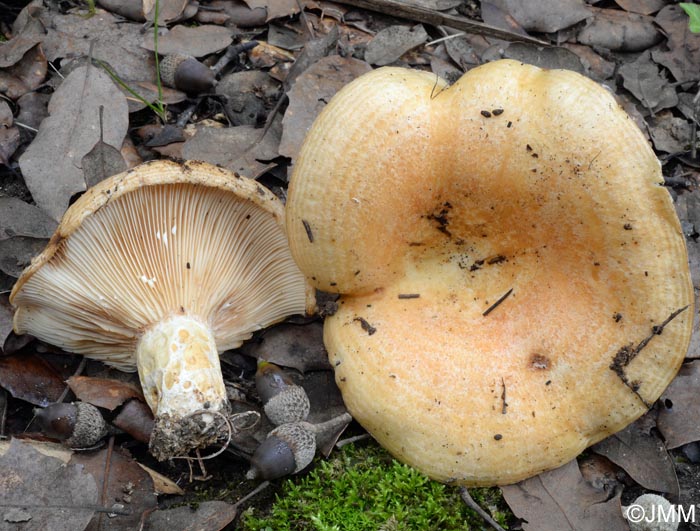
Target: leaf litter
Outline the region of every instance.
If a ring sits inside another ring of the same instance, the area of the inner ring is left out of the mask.
[[[700,62],[700,35],[689,32],[688,19],[680,7],[658,0],[599,2],[537,0],[532,2],[495,0],[471,7],[449,0],[402,3],[392,17],[380,14],[385,0],[376,1],[377,12],[353,4],[288,0],[211,1],[208,10],[183,0],[160,1],[160,52],[194,55],[211,67],[229,44],[253,38],[259,46],[234,57],[221,74],[215,93],[193,97],[167,89],[168,124],[155,123],[142,101],[130,94],[125,97],[100,67],[88,66],[88,55],[106,64],[124,82],[150,102],[158,100],[151,29],[140,26],[143,21],[153,21],[155,2],[102,2],[93,17],[79,11],[59,12],[35,0],[12,23],[8,42],[0,45],[0,90],[7,101],[0,105],[0,156],[7,167],[24,178],[29,189],[7,187],[0,179],[0,270],[15,278],[45,243],[70,200],[91,184],[127,166],[163,153],[212,161],[271,184],[283,196],[288,170],[314,117],[339,88],[374,64],[411,66],[453,77],[485,61],[507,56],[549,68],[569,68],[606,83],[654,144],[684,227],[695,286],[700,285],[700,207],[697,165],[693,166],[692,151],[700,108],[697,66]],[[700,357],[700,341],[694,333],[687,362],[646,419],[601,442],[577,461],[502,490],[516,517],[510,524],[526,529],[627,529],[619,508],[645,489],[678,495],[682,503],[700,495],[697,465],[678,456],[693,456],[700,437],[697,414],[700,409],[696,358]],[[240,351],[223,357],[227,383],[238,398],[255,401],[246,371],[236,373],[229,361],[238,356],[266,357],[302,372],[318,414],[343,408],[325,361],[318,322],[313,326],[288,325],[262,332]],[[40,343],[12,338],[14,356],[0,357],[0,387],[10,390],[12,404],[47,404],[64,394],[67,374],[46,372]],[[140,396],[120,391],[122,384],[86,376],[72,377],[78,397],[99,405],[111,424],[124,430],[119,439],[141,448],[139,460],[148,460],[144,450],[153,420]],[[159,529],[176,521],[217,530],[227,525],[237,510],[205,501],[198,511],[160,508],[145,519],[145,528]],[[491,27],[502,30],[499,39],[487,33],[454,34],[463,20],[478,15]],[[231,455],[246,457],[269,427],[239,437]],[[0,294],[0,339],[4,341],[11,329],[11,311],[6,294]],[[94,453],[96,483],[102,486],[106,459],[107,448]],[[163,130],[165,125],[182,133],[153,142],[153,135],[137,136],[151,127]],[[134,509],[140,518],[155,506],[153,499]],[[165,473],[191,477],[193,472],[170,466]],[[518,43],[518,37],[548,42],[549,46]],[[129,482],[118,471],[114,488]],[[33,382],[21,369],[35,366]],[[9,516],[20,521],[28,515],[20,512]],[[422,8],[439,17],[426,20]],[[126,493],[113,490],[110,500]],[[62,81],[48,62],[67,78]],[[103,107],[103,124],[99,124],[99,107]],[[700,331],[697,312],[693,331]],[[39,380],[53,383],[42,389]],[[127,465],[114,464],[113,472]]]

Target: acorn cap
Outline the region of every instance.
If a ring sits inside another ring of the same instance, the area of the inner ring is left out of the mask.
[[[102,415],[97,407],[85,402],[77,402],[73,404],[77,407],[77,415],[72,436],[65,441],[71,448],[85,448],[92,447],[104,437],[107,433],[107,425]]]
[[[305,422],[296,422],[281,425],[271,431],[255,452],[251,460],[251,467],[247,474],[248,479],[262,478],[268,480],[299,472],[311,463],[314,457],[316,449],[315,431],[312,425]]]
[[[287,224],[292,254],[309,281],[322,291],[341,293],[337,312],[324,323],[324,342],[348,411],[391,453],[437,480],[473,486],[513,483],[568,462],[588,446],[621,429],[647,411],[675,375],[686,354],[693,322],[693,292],[683,234],[654,152],[639,129],[604,87],[569,70],[547,70],[505,59],[474,68],[450,88],[431,73],[386,67],[361,76],[337,93],[315,121],[296,160],[288,191]]]
[[[306,419],[310,411],[310,404],[308,396],[306,392],[301,386],[295,385],[290,385],[281,390],[278,394],[270,398],[264,405],[264,411],[269,420],[276,425],[293,422],[302,421]]]

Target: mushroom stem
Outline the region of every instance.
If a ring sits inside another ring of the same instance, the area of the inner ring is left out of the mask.
[[[177,315],[159,322],[144,333],[136,348],[136,362],[145,398],[155,416],[155,425],[150,442],[151,452],[160,460],[185,454],[192,449],[215,442],[219,436],[218,416],[208,413],[228,410],[228,406],[218,353],[212,332],[204,322],[193,317]]]

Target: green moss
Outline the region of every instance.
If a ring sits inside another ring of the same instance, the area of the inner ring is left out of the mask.
[[[372,444],[364,447],[346,446],[327,461],[321,461],[311,473],[286,479],[281,492],[267,514],[263,514],[259,509],[251,508],[243,512],[242,529],[246,531],[414,531],[442,531],[482,529],[485,523],[461,501],[459,489],[432,481],[414,469],[392,459],[382,448]],[[508,515],[498,509],[505,507],[499,489],[471,489],[471,494],[487,511],[491,510],[496,520],[504,526]]]

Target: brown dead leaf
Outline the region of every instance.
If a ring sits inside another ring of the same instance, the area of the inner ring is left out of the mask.
[[[614,62],[607,60],[597,53],[590,47],[576,44],[564,43],[563,46],[576,54],[579,58],[586,72],[586,75],[598,81],[603,81],[612,77],[615,72],[616,66]]]
[[[106,449],[95,452],[75,452],[71,460],[71,465],[80,465],[100,483],[102,492],[106,494],[101,502],[108,507],[115,505],[122,509],[129,511],[129,515],[119,515],[108,518],[96,515],[85,529],[89,531],[95,531],[99,529],[103,531],[121,531],[127,529],[138,529],[143,513],[154,509],[157,505],[153,482],[149,474],[141,468],[136,461],[122,454],[120,450],[116,448],[111,452]],[[108,458],[110,462],[109,475],[105,477],[105,465]]]
[[[143,0],[97,0],[97,4],[107,11],[133,21],[142,22],[146,20],[143,8]]]
[[[73,453],[73,450],[61,443],[46,441],[41,441],[29,439],[14,439],[13,437],[12,441],[17,440],[21,440],[22,444],[30,446],[42,455],[57,459],[66,464],[69,463]],[[10,448],[12,443],[10,440],[0,440],[0,456],[5,455]]]
[[[657,425],[665,440],[667,447],[673,449],[689,443],[700,440],[700,361],[693,361],[682,366],[678,374],[660,398],[661,407],[657,421]]]
[[[698,74],[698,65],[700,65],[700,34],[690,32],[687,14],[677,5],[668,5],[659,12],[654,20],[668,38],[666,45],[667,51],[660,49],[652,50],[652,58],[658,63],[669,69],[678,82],[697,80]]]
[[[45,239],[39,239],[21,236],[15,236],[15,237],[3,240],[0,240],[0,271],[12,277],[18,278],[22,272],[30,263],[32,258],[41,252],[49,241]]]
[[[93,476],[85,472],[82,467],[71,464],[67,465],[58,459],[41,454],[29,444],[13,439],[7,452],[0,457],[0,468],[3,472],[0,477],[0,521],[3,529],[71,531],[84,529],[94,514],[93,506],[98,502],[97,484]],[[22,520],[11,519],[10,514],[16,514],[19,508],[24,514]],[[13,521],[17,523],[11,527],[4,525]]]
[[[465,72],[477,65],[480,64],[480,60],[473,47],[465,38],[460,37],[456,37],[445,41],[445,49],[450,59],[461,68],[462,71]]]
[[[590,8],[594,16],[578,34],[578,41],[589,46],[606,48],[615,51],[633,52],[645,50],[659,42],[662,38],[654,24],[654,19],[644,15],[609,9]]]
[[[423,44],[428,40],[428,36],[423,26],[419,24],[412,27],[395,25],[384,29],[377,33],[367,45],[364,57],[367,63],[380,66],[388,65],[395,62],[405,53]]]
[[[251,70],[231,73],[223,77],[216,87],[216,93],[225,96],[224,106],[227,117],[232,125],[256,125],[264,122],[267,105],[272,106],[272,102],[279,97],[280,87],[279,83],[272,79],[266,72],[258,70]]]
[[[541,47],[526,43],[520,43],[516,42],[508,45],[504,51],[504,58],[513,59],[547,69],[565,69],[574,71],[583,74],[584,68],[579,57],[574,53],[566,48],[554,46],[548,47]]]
[[[121,147],[128,125],[128,110],[125,97],[116,87],[107,74],[97,68],[88,66],[76,69],[65,79],[54,94],[49,105],[50,116],[43,121],[35,139],[20,158],[19,162],[27,185],[37,205],[55,219],[60,219],[68,205],[70,198],[76,193],[86,189],[85,176],[80,166],[83,158],[102,137],[105,143],[117,149]],[[100,105],[104,107],[104,117],[102,131],[100,127],[99,112]]]
[[[648,489],[669,494],[676,499],[680,491],[673,462],[661,440],[652,432],[653,420],[649,416],[645,416],[624,429],[591,447],[592,451],[606,457],[619,466],[634,480],[642,486]]]
[[[19,130],[17,127],[0,127],[0,165],[8,165],[11,158],[19,146],[21,138]]]
[[[154,484],[154,490],[156,494],[164,494],[183,495],[185,494],[184,490],[177,485],[174,481],[154,470],[140,463],[138,463],[141,468],[149,474]]]
[[[649,110],[655,112],[668,108],[677,106],[678,97],[675,91],[657,65],[651,61],[651,53],[647,51],[639,55],[634,62],[623,64],[618,71],[623,80],[623,85],[628,90]]]
[[[159,55],[183,54],[199,58],[222,50],[231,44],[231,39],[234,32],[232,28],[212,25],[202,25],[193,27],[178,25],[158,39],[158,51]],[[153,35],[149,33],[143,36],[143,47],[151,51],[155,51]]]
[[[153,414],[149,407],[141,400],[134,399],[127,401],[113,420],[112,424],[130,435],[135,439],[146,444],[149,443],[154,424]]]
[[[35,129],[38,129],[42,121],[48,114],[47,108],[50,99],[50,95],[36,92],[30,92],[20,97],[16,102],[20,109],[15,121]]]
[[[610,499],[607,492],[594,488],[583,480],[576,459],[563,466],[513,485],[501,487],[504,498],[516,516],[524,520],[522,527],[524,531],[629,531],[621,512],[620,493]]]
[[[19,79],[29,90],[34,90],[40,87],[46,77],[47,69],[47,60],[40,45],[36,45],[25,53],[22,59],[7,69],[7,72]]]
[[[664,0],[615,0],[616,3],[625,10],[628,11],[645,15],[650,15],[657,12],[668,3]]]
[[[279,18],[290,17],[300,12],[300,5],[303,9],[305,2],[304,0],[244,0],[250,9],[262,8],[266,9],[267,13],[266,21],[268,21]]]
[[[26,203],[16,197],[0,196],[0,240],[4,240],[13,237],[20,236],[49,239],[57,227],[56,221],[50,217],[40,209],[33,205]]]
[[[237,511],[233,505],[222,501],[207,501],[197,504],[196,509],[186,506],[156,511],[149,515],[143,531],[219,531],[225,528],[236,517]]]
[[[27,21],[21,32],[5,43],[0,44],[0,68],[6,68],[15,64],[21,60],[25,53],[41,42],[44,39],[45,31],[43,24],[37,19],[30,16]]]
[[[119,77],[128,84],[140,81],[156,82],[154,54],[141,47],[143,36],[141,24],[124,23],[109,13],[100,10],[92,17],[83,17],[76,15],[63,15],[52,12],[45,12],[40,20],[49,28],[42,45],[49,62],[61,58],[80,58],[88,56],[92,44],[92,57],[108,64]]]
[[[3,292],[0,296],[0,351],[1,353],[6,339],[13,330],[13,319],[14,311],[9,302],[9,294]]]
[[[64,380],[61,374],[42,357],[32,354],[17,354],[19,355],[0,356],[0,387],[4,388],[14,397],[34,405],[44,407],[55,402],[62,394],[65,388]]]
[[[488,25],[507,30],[520,35],[528,35],[524,28],[522,27],[514,17],[500,8],[490,1],[481,1],[481,15],[484,22]]]
[[[180,18],[185,10],[188,0],[158,0],[158,22],[159,26],[164,26],[169,22]],[[143,0],[143,10],[146,15],[146,20],[152,22],[155,20],[156,6],[156,0]]]
[[[270,162],[278,156],[278,150],[281,126],[280,120],[276,120],[260,142],[260,137],[263,130],[246,125],[228,128],[198,127],[194,136],[186,141],[182,148],[182,156],[186,159],[203,160],[223,167],[251,178],[256,178],[276,164]]]
[[[283,119],[283,132],[279,150],[281,154],[294,160],[306,134],[313,121],[335,93],[352,80],[371,70],[369,64],[353,58],[347,58],[335,55],[320,59],[298,76],[292,88],[288,93],[289,99],[289,105]]]
[[[67,381],[69,386],[79,400],[112,411],[128,400],[135,398],[143,401],[144,399],[141,390],[130,384],[117,380],[85,376],[72,376]]]
[[[331,370],[323,342],[323,324],[319,322],[312,322],[306,325],[281,324],[265,330],[254,339],[244,344],[240,349],[243,354],[282,366],[293,368],[301,372],[316,370]]]
[[[214,0],[208,4],[211,9],[217,12],[225,14],[228,18],[227,22],[241,28],[255,27],[264,25],[267,19],[267,11],[265,7],[250,8],[241,0]],[[198,15],[205,13],[201,11]]]
[[[526,2],[519,0],[491,0],[491,3],[497,7],[503,12],[511,15],[525,30],[548,33],[558,31],[573,25],[591,16],[589,9],[583,0],[530,0]]]
[[[676,154],[687,152],[690,148],[690,140],[692,127],[690,123],[682,118],[674,116],[670,110],[666,110],[659,113],[647,120],[649,131],[655,148],[659,151]]]

